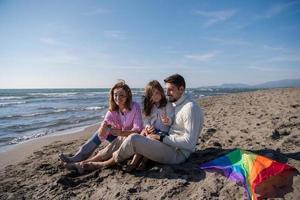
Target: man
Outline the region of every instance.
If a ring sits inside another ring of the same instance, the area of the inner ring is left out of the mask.
[[[154,130],[150,131],[151,133],[146,137],[139,134],[131,134],[125,139],[118,150],[114,152],[112,158],[106,161],[89,163],[85,164],[86,169],[96,169],[105,166],[110,166],[123,161],[129,158],[135,154],[139,154],[149,159],[159,163],[170,164],[177,164],[185,161],[195,149],[203,124],[203,112],[196,102],[192,101],[189,97],[185,95],[185,80],[180,74],[174,74],[164,80],[165,84],[166,92],[170,102],[171,102],[175,108],[175,118],[173,123],[170,128],[168,136],[161,136],[154,134]]]

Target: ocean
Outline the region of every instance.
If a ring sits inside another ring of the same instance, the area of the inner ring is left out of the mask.
[[[13,145],[35,138],[41,137],[52,134],[58,134],[63,131],[86,126],[101,122],[108,108],[108,97],[109,89],[0,89],[0,152]],[[208,96],[220,95],[230,93],[249,91],[244,89],[235,89],[200,88],[196,89],[187,89],[187,93],[195,100]],[[132,89],[134,100],[140,103],[142,99],[143,92],[142,88]]]

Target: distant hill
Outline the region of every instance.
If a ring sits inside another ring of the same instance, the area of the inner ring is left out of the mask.
[[[270,88],[287,87],[300,87],[300,79],[288,79],[284,80],[272,81],[266,82],[262,84],[255,85],[255,87],[266,88]]]
[[[260,84],[252,85],[245,84],[239,83],[228,83],[217,86],[213,86],[205,87],[206,88],[274,88],[291,87],[300,87],[300,79],[284,79],[286,80],[271,81]]]
[[[224,88],[247,88],[252,87],[250,85],[239,83],[232,83],[228,84],[223,84],[217,87]]]

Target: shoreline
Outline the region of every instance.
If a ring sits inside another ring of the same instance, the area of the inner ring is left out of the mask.
[[[99,126],[99,123],[96,123],[96,124],[70,129],[59,132],[56,134],[48,135],[46,136],[33,139],[17,144],[5,150],[0,152],[0,170],[4,168],[9,165],[17,164],[17,163],[22,161],[32,154],[34,152],[40,149],[45,146],[49,145],[56,142],[70,142],[74,140],[83,139],[87,138],[95,132]]]

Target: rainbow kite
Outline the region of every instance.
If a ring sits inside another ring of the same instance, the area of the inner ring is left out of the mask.
[[[274,185],[278,183],[282,183],[287,180],[287,176],[291,175],[295,173],[296,169],[288,165],[280,163],[265,157],[243,150],[237,149],[223,156],[216,159],[200,165],[200,169],[218,169],[223,171],[225,176],[240,183],[244,186],[246,195],[249,199],[253,200],[257,200],[258,198],[255,193],[262,195],[266,195],[267,191],[269,194],[273,192],[269,189],[274,187]],[[276,179],[275,176],[280,177]],[[266,183],[263,186],[264,181]]]

